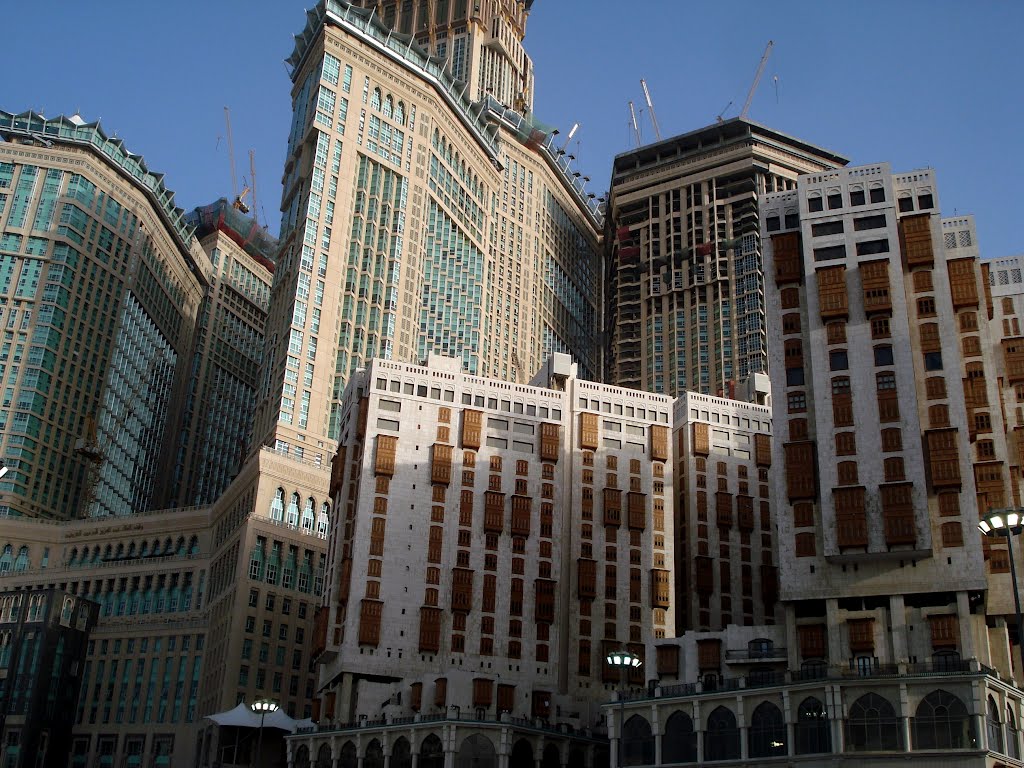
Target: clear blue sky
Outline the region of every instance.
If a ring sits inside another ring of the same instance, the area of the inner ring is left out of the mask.
[[[684,0],[536,0],[525,43],[537,67],[535,110],[541,120],[561,127],[563,137],[577,120],[581,170],[593,178],[590,191],[604,192],[614,155],[633,147],[627,103],[644,104],[639,80],[646,77],[663,137],[708,125],[730,100],[729,117],[738,113],[768,38],[776,43],[749,115],[752,119],[846,155],[855,164],[889,161],[897,171],[929,166],[936,168],[943,215],[975,213],[984,257],[1024,253],[1024,198],[1016,188],[1024,174],[1024,59],[1021,55],[1024,3],[1019,0],[791,0],[715,3]],[[283,62],[304,22],[303,3],[292,0],[183,0],[173,3],[56,1],[49,3],[12,3],[4,10],[5,62],[0,88],[0,108],[11,112],[37,108],[49,116],[78,111],[88,120],[102,118],[103,125],[166,177],[179,205],[190,208],[231,192],[222,106],[231,106],[238,174],[248,177],[248,149],[256,149],[259,202],[275,232],[290,105],[290,85]],[[642,116],[645,142],[654,138],[647,113]]]

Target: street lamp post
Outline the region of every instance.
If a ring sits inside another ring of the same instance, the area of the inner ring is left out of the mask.
[[[616,768],[623,768],[623,738],[624,716],[624,697],[629,669],[641,667],[643,661],[639,656],[627,650],[620,650],[608,654],[606,660],[608,664],[620,670],[619,713],[617,755]]]
[[[278,710],[280,706],[275,702],[268,699],[259,699],[251,704],[251,710],[260,715],[260,722],[256,754],[256,760],[260,760],[262,756],[262,738],[265,716]],[[252,759],[249,764],[254,764]]]
[[[1010,571],[1016,616],[1018,641],[1021,658],[1021,674],[1024,675],[1024,624],[1022,620],[1021,604],[1016,574],[1015,561],[1012,542],[1013,536],[1021,533],[1024,528],[1024,508],[1002,508],[1000,509],[990,509],[984,517],[979,521],[978,526],[983,535],[995,537],[1005,537],[1007,544]]]

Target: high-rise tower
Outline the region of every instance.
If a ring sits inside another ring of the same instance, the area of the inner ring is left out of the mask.
[[[730,396],[733,386],[749,374],[767,371],[764,293],[759,228],[759,201],[767,193],[794,188],[798,174],[846,165],[846,158],[745,119],[736,118],[618,155],[614,161],[606,229],[605,291],[609,308],[603,321],[606,350],[605,381],[619,385],[678,395],[686,391]]]
[[[6,331],[0,363],[4,392],[0,421],[0,450],[12,470],[0,482],[0,511],[7,514],[59,518],[81,515],[124,515],[160,505],[157,468],[173,464],[196,318],[210,266],[161,175],[149,171],[141,157],[126,150],[121,140],[108,137],[97,123],[86,123],[78,116],[47,119],[35,113],[0,113],[0,306]]]
[[[466,89],[443,65],[378,21],[377,12],[330,0],[310,11],[291,58],[294,112],[285,171],[280,251],[267,328],[267,358],[254,440],[286,452],[301,448],[306,458],[329,459],[338,438],[341,397],[349,376],[373,357],[419,362],[432,352],[458,356],[465,372],[523,382],[551,351],[572,353],[584,375],[594,377],[600,366],[596,345],[599,265],[597,207],[585,190],[586,179],[554,145],[554,131],[489,97],[470,103]]]
[[[378,20],[400,35],[412,36],[418,46],[439,60],[455,79],[467,83],[470,89],[468,96],[475,101],[488,95],[521,112],[528,111],[533,102],[533,63],[522,46],[528,16],[533,0],[418,0],[356,0],[351,5],[373,9]]]

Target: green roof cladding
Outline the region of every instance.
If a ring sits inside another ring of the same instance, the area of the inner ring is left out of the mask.
[[[149,171],[142,156],[129,152],[120,138],[107,136],[98,121],[87,123],[78,116],[67,117],[63,115],[49,119],[40,114],[30,111],[15,114],[0,110],[0,137],[7,141],[16,136],[30,138],[44,142],[66,143],[89,146],[122,171],[151,196],[173,232],[177,235],[184,250],[188,252],[194,229],[186,221],[185,212],[174,204],[174,194],[164,184],[164,175]]]

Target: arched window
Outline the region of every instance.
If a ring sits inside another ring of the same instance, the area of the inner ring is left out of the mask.
[[[443,768],[444,764],[444,754],[443,745],[439,737],[431,732],[420,745],[419,752],[418,768]]]
[[[509,761],[510,768],[516,766],[527,766],[531,768],[535,765],[532,746],[528,739],[521,738],[514,744]]]
[[[665,731],[662,737],[662,763],[670,763],[696,762],[697,758],[697,738],[691,717],[684,712],[676,711],[666,720]]]
[[[392,97],[389,95],[385,97],[383,104],[383,115],[387,118],[391,118],[393,115],[394,103]]]
[[[389,763],[390,768],[412,768],[412,759],[410,743],[405,737],[399,737],[391,747],[391,753]]]
[[[29,551],[27,546],[22,546],[19,550],[19,552],[14,564],[14,571],[24,571],[28,569],[29,565]]]
[[[314,510],[315,502],[313,498],[309,497],[306,501],[302,514],[301,523],[302,529],[307,532],[312,533],[314,524]]]
[[[878,751],[899,749],[899,728],[898,719],[890,702],[884,698],[874,693],[869,693],[856,700],[850,708],[846,726],[846,749],[853,751]]]
[[[626,720],[622,728],[622,734],[623,742],[622,747],[623,761],[624,765],[649,765],[654,763],[654,741],[650,724],[645,718],[639,715],[633,715]]]
[[[276,492],[270,506],[270,520],[280,521],[283,520],[284,506],[284,497],[285,493],[284,489],[279,487]]]
[[[286,511],[285,522],[292,527],[298,525],[300,497],[298,493],[293,493],[290,500]]]
[[[399,101],[397,104],[394,118],[396,123],[400,125],[405,125],[405,107],[403,102]]]
[[[786,726],[783,720],[782,713],[776,705],[770,702],[763,702],[754,709],[751,718],[751,724],[748,735],[749,757],[766,757],[783,756],[787,754],[787,739]]]
[[[733,760],[740,758],[740,735],[736,723],[735,715],[727,708],[719,706],[710,713],[704,738],[704,758],[709,761],[720,760]]]
[[[71,566],[77,565],[78,553],[77,547],[71,550],[68,561],[68,565]]]
[[[455,768],[496,768],[497,762],[496,751],[492,741],[487,737],[481,734],[475,734],[466,738],[462,743],[456,756]]]
[[[964,704],[958,697],[943,690],[936,690],[926,696],[917,707],[912,723],[913,749],[956,749],[965,748],[970,745],[968,712]]]
[[[358,762],[357,750],[355,744],[351,741],[346,741],[341,750],[339,761],[339,768],[357,768]]]
[[[987,709],[986,726],[989,750],[1000,753],[1004,753],[1004,749],[1002,725],[999,718],[999,709],[993,697],[989,696],[988,700]]]
[[[367,746],[365,752],[363,762],[363,768],[383,768],[384,764],[384,757],[381,742],[377,739],[373,739]]]
[[[192,536],[190,540],[189,547],[189,554],[194,555],[199,554],[199,544],[197,536]]]
[[[175,554],[179,556],[183,556],[187,553],[186,544],[186,540],[182,535],[177,541],[175,550]]]
[[[294,763],[295,768],[309,768],[310,762],[309,748],[305,745],[300,745],[296,751]]]
[[[795,726],[796,754],[807,754],[826,753],[831,751],[831,744],[830,731],[827,715],[821,701],[813,697],[809,697],[800,704],[797,713],[797,722]]]
[[[1020,760],[1020,748],[1019,735],[1015,719],[1012,708],[1007,706],[1005,725],[1006,725],[1006,753],[1009,757]]]
[[[329,744],[322,744],[318,752],[316,764],[316,768],[332,768],[331,748]],[[349,741],[346,746],[351,745]]]
[[[330,524],[330,504],[327,502],[323,502],[321,506],[319,516],[317,522],[317,533],[320,537],[325,538],[328,536]]]
[[[371,98],[371,108],[378,111],[381,109],[382,97],[382,91],[378,88],[374,88]]]

